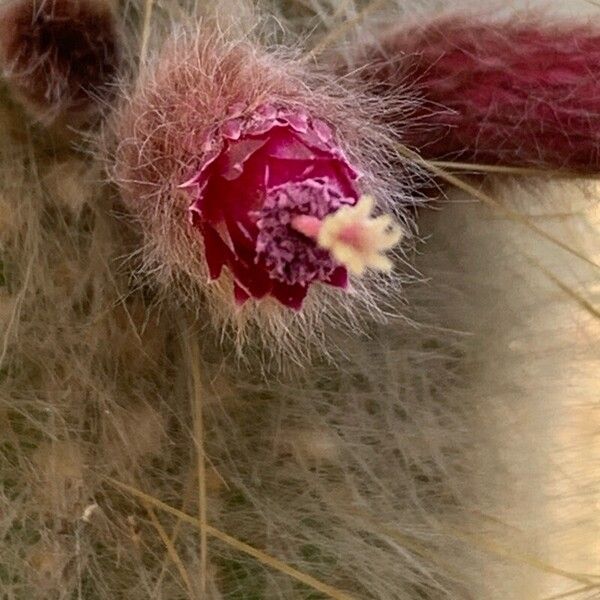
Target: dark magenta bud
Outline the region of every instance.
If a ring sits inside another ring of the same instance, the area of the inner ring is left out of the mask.
[[[120,48],[118,26],[110,3],[106,0],[11,0],[0,9],[0,63],[3,74],[15,95],[39,121],[48,124],[68,118],[70,124],[78,124],[90,118],[99,108],[98,101],[107,95],[107,85],[116,74],[120,57]]]

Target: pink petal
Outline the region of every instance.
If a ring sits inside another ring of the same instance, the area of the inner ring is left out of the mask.
[[[214,228],[206,224],[201,224],[200,229],[203,237],[205,258],[208,266],[210,279],[214,280],[218,278],[222,272],[223,266],[230,263],[232,259],[232,253],[225,243]]]
[[[313,160],[317,158],[311,148],[297,138],[302,134],[293,133],[289,128],[285,128],[278,131],[274,131],[269,137],[268,152],[269,156],[276,158],[302,160]]]
[[[308,114],[300,112],[294,114],[288,115],[288,122],[291,127],[296,131],[302,133],[306,133],[308,129]]]
[[[239,119],[233,119],[224,123],[221,129],[223,137],[227,138],[231,140],[238,140],[242,133],[243,120]]]
[[[337,287],[344,289],[347,289],[348,283],[348,273],[346,267],[337,267],[333,272],[325,283]]]
[[[237,283],[253,298],[260,299],[264,297],[270,293],[273,286],[273,282],[269,277],[268,273],[262,267],[252,264],[247,264],[238,259],[233,261],[230,265]]]
[[[244,163],[254,154],[267,143],[267,139],[249,139],[241,140],[231,144],[221,155],[219,162],[220,176],[227,180],[233,180],[239,177],[243,171]]]
[[[264,135],[277,126],[277,123],[273,120],[264,119],[256,122],[249,125],[248,126],[245,133],[253,136]]]
[[[298,312],[302,308],[303,302],[308,292],[308,286],[296,285],[289,285],[279,282],[274,283],[271,295],[284,305]]]
[[[263,104],[256,109],[256,113],[265,119],[270,120],[274,120],[277,116],[277,109],[273,105],[269,104]]]

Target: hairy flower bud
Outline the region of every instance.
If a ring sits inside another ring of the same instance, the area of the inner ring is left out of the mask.
[[[287,336],[295,336],[294,343],[306,336],[294,334],[294,323],[313,339],[321,334],[325,321],[357,323],[362,319],[360,306],[376,316],[379,311],[375,293],[381,296],[394,275],[357,277],[364,269],[353,268],[352,278],[342,257],[349,256],[353,265],[375,270],[385,263],[374,256],[385,247],[377,242],[368,247],[368,257],[340,251],[341,243],[331,240],[330,249],[293,224],[298,217],[314,218],[320,223],[344,207],[354,207],[365,193],[377,199],[376,213],[392,209],[393,187],[389,173],[381,174],[387,140],[359,94],[328,85],[297,62],[287,61],[248,42],[229,42],[214,32],[201,29],[195,33],[180,32],[167,40],[157,54],[150,53],[132,90],[123,99],[110,123],[109,150],[113,176],[126,206],[141,227],[140,271],[169,295],[195,307],[207,299],[209,319],[233,324],[237,334],[256,324],[262,337],[273,338],[283,345]],[[352,225],[375,233],[365,218]],[[397,213],[406,218],[398,202]]]

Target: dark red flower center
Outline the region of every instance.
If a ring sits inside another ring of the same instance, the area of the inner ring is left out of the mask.
[[[358,198],[356,180],[358,176],[334,141],[331,127],[299,110],[263,106],[248,116],[234,116],[209,137],[198,172],[183,187],[196,188],[195,199],[190,208],[193,223],[202,233],[205,245],[205,254],[211,279],[219,277],[224,266],[228,267],[234,278],[236,299],[241,303],[251,297],[257,299],[270,295],[289,307],[299,309],[310,285],[318,281],[340,287],[347,285],[347,271],[312,240],[292,228],[291,221],[297,215],[309,215],[321,219],[346,204],[354,205]]]

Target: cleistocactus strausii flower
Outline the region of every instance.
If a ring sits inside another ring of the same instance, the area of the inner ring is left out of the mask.
[[[233,277],[235,298],[239,302],[271,296],[290,308],[300,309],[311,284],[319,282],[343,288],[347,285],[347,263],[340,253],[336,253],[293,226],[294,219],[301,216],[323,219],[341,209],[355,205],[359,197],[358,174],[335,141],[333,129],[322,119],[314,118],[302,109],[264,104],[249,112],[244,106],[234,106],[225,122],[209,134],[201,150],[197,171],[182,187],[190,190],[193,200],[190,209],[192,222],[202,235],[210,278],[217,279],[226,267]]]
[[[392,142],[374,120],[359,95],[338,89],[332,96],[312,82],[310,74],[294,62],[286,62],[247,43],[229,43],[204,29],[189,38],[174,38],[165,44],[160,54],[149,59],[129,97],[125,98],[111,122],[114,144],[113,175],[128,208],[142,226],[144,270],[165,282],[164,291],[174,295],[181,290],[196,305],[195,290],[211,303],[211,317],[218,315],[234,323],[260,320],[261,336],[266,330],[289,328],[289,318],[276,307],[303,312],[298,322],[318,335],[319,321],[339,319],[340,312],[351,313],[345,320],[360,319],[357,306],[364,306],[373,314],[378,311],[375,293],[385,296],[386,283],[394,276],[357,278],[367,270],[389,271],[390,263],[382,254],[401,239],[395,227],[375,227],[366,214],[348,224],[348,231],[327,243],[293,225],[298,217],[312,218],[324,224],[323,233],[341,224],[329,219],[357,206],[364,194],[377,198],[377,213],[392,212],[396,183],[390,171],[380,174]],[[397,203],[397,212],[407,223],[411,220]],[[352,229],[356,242],[347,244]]]

